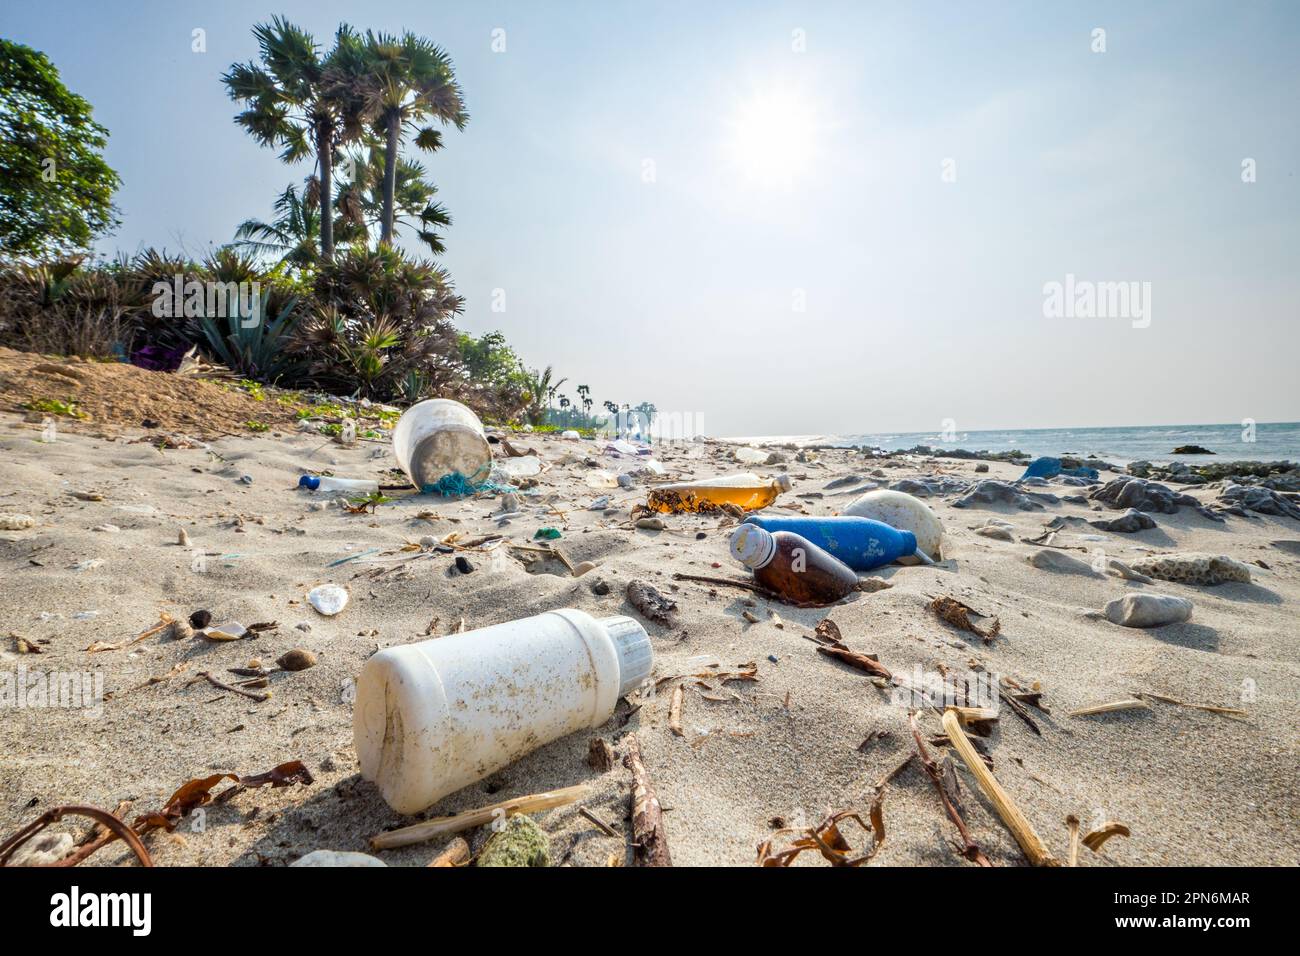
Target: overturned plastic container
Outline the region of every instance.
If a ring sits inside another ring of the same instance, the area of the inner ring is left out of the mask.
[[[492,466],[492,455],[481,421],[468,407],[456,401],[445,399],[430,399],[418,403],[404,412],[393,432],[393,449],[399,465],[415,486],[423,491],[431,490],[445,476],[458,474],[474,485],[488,479]]]
[[[619,699],[638,688],[652,673],[653,651],[646,632],[635,619],[619,616],[597,619],[580,610],[562,609],[473,631],[383,650],[368,658],[357,681],[353,720],[354,742],[363,777],[376,783],[385,801],[398,813],[415,813],[556,739],[581,730],[598,727],[611,717]]]

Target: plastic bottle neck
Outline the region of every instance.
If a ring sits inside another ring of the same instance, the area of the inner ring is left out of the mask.
[[[752,570],[757,570],[769,564],[776,553],[776,542],[772,533],[756,525],[743,523],[731,536],[730,545],[733,557]]]

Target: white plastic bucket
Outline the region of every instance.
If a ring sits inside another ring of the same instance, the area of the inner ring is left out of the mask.
[[[447,475],[457,472],[474,484],[488,479],[492,465],[492,454],[481,422],[471,410],[461,403],[446,399],[430,399],[418,403],[404,412],[393,432],[393,449],[399,465],[418,489],[425,490]]]
[[[398,813],[415,813],[549,742],[577,731],[598,727],[611,717],[619,698],[635,690],[651,674],[654,650],[641,624],[622,615],[598,620],[580,610],[564,609],[456,635],[385,649],[368,658],[357,681],[353,720],[354,742],[363,778],[376,782],[385,801]]]

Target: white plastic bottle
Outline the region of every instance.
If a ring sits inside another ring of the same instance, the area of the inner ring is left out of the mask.
[[[312,476],[304,475],[299,478],[299,487],[304,487],[312,491],[335,492],[345,492],[365,494],[377,493],[379,489],[378,482],[374,480],[360,479],[351,479],[327,476]]]
[[[618,699],[636,689],[652,673],[653,653],[648,635],[637,621],[619,615],[598,620],[580,610],[564,609],[460,634],[386,649],[368,659],[357,682],[353,721],[355,745],[363,778],[376,782],[386,802],[399,813],[413,814],[555,739],[603,724],[613,713]]]

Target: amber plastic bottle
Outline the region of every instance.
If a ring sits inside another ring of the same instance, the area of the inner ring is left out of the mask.
[[[714,478],[663,485],[650,492],[648,507],[661,513],[710,511],[727,504],[735,505],[746,511],[762,509],[772,504],[780,493],[791,490],[791,481],[788,475],[783,474],[764,480],[750,472]]]
[[[858,582],[857,574],[843,562],[795,533],[784,531],[770,532],[755,525],[743,524],[730,537],[730,548],[733,556],[751,569],[758,583],[795,604],[828,604],[839,600],[854,590]]]

